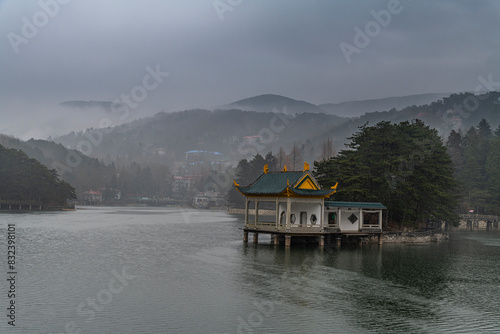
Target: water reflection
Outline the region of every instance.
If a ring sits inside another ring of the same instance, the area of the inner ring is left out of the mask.
[[[332,315],[311,326],[324,331],[328,327],[346,330],[361,330],[380,332],[445,332],[449,330],[460,332],[490,328],[500,329],[499,324],[492,321],[489,310],[477,310],[478,306],[487,304],[500,306],[497,297],[494,302],[491,296],[500,296],[498,269],[493,270],[483,267],[495,264],[489,262],[500,254],[500,247],[478,250],[478,240],[469,240],[467,235],[455,235],[449,242],[425,244],[354,245],[321,249],[302,245],[288,249],[261,244],[257,245],[249,244],[243,246],[243,255],[246,265],[241,267],[242,271],[238,277],[258,298],[267,298],[279,304],[284,312],[305,309]],[[486,288],[490,294],[477,293]],[[490,235],[485,243],[492,244]]]
[[[235,333],[239,332],[272,333],[364,333],[439,333],[500,332],[500,284],[500,235],[493,233],[470,233],[453,235],[449,242],[418,245],[357,245],[320,248],[316,246],[294,245],[288,250],[270,245],[269,239],[261,238],[258,245],[242,243],[241,218],[216,212],[175,209],[97,208],[66,214],[2,215],[2,223],[16,222],[19,239],[20,286],[19,333],[62,333],[68,321],[75,321],[83,333]],[[78,313],[78,306],[89,298],[96,298],[113,277],[112,269],[120,270],[125,267],[135,278],[89,321]],[[0,333],[10,333],[4,321],[0,326]],[[5,285],[0,284],[0,294],[5,295]]]

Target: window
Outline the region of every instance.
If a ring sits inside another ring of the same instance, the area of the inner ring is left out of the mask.
[[[286,223],[285,218],[285,211],[282,211],[280,215],[280,225],[284,225]]]
[[[312,214],[310,217],[310,221],[312,225],[315,225],[317,222],[317,218],[315,214]]]
[[[291,214],[290,218],[291,224],[295,224],[296,219],[295,214]]]

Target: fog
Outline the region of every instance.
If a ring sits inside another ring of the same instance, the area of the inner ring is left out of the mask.
[[[25,139],[46,137],[104,124],[113,125],[152,115],[160,111],[173,111],[200,107],[211,108],[256,95],[270,93],[318,104],[425,93],[474,91],[485,77],[495,89],[500,79],[500,43],[495,33],[499,31],[500,2],[492,1],[450,1],[430,2],[400,0],[360,2],[338,1],[191,0],[187,1],[97,1],[55,0],[23,1],[0,1],[0,104],[0,132]],[[126,95],[131,99],[127,116],[97,107],[84,108],[64,107],[59,104],[66,101],[99,101],[124,103]],[[156,82],[150,70],[163,73]]]

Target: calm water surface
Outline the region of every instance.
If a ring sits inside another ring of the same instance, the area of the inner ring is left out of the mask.
[[[16,223],[16,327],[9,326],[5,314],[0,319],[0,333],[265,333],[500,333],[500,235],[495,233],[453,234],[449,242],[418,245],[353,246],[340,248],[294,247],[289,251],[269,245],[269,238],[261,237],[258,245],[242,244],[242,217],[217,212],[161,208],[82,208],[75,212],[8,214],[0,214],[0,243],[2,280],[0,284],[0,308],[7,314],[8,301],[6,224]]]

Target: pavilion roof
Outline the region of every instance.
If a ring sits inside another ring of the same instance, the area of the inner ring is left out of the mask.
[[[307,171],[294,171],[266,172],[262,173],[255,181],[248,186],[244,187],[236,185],[237,189],[245,196],[268,196],[291,197],[328,197],[336,191],[334,190],[321,190],[319,185],[310,172],[306,170]]]

